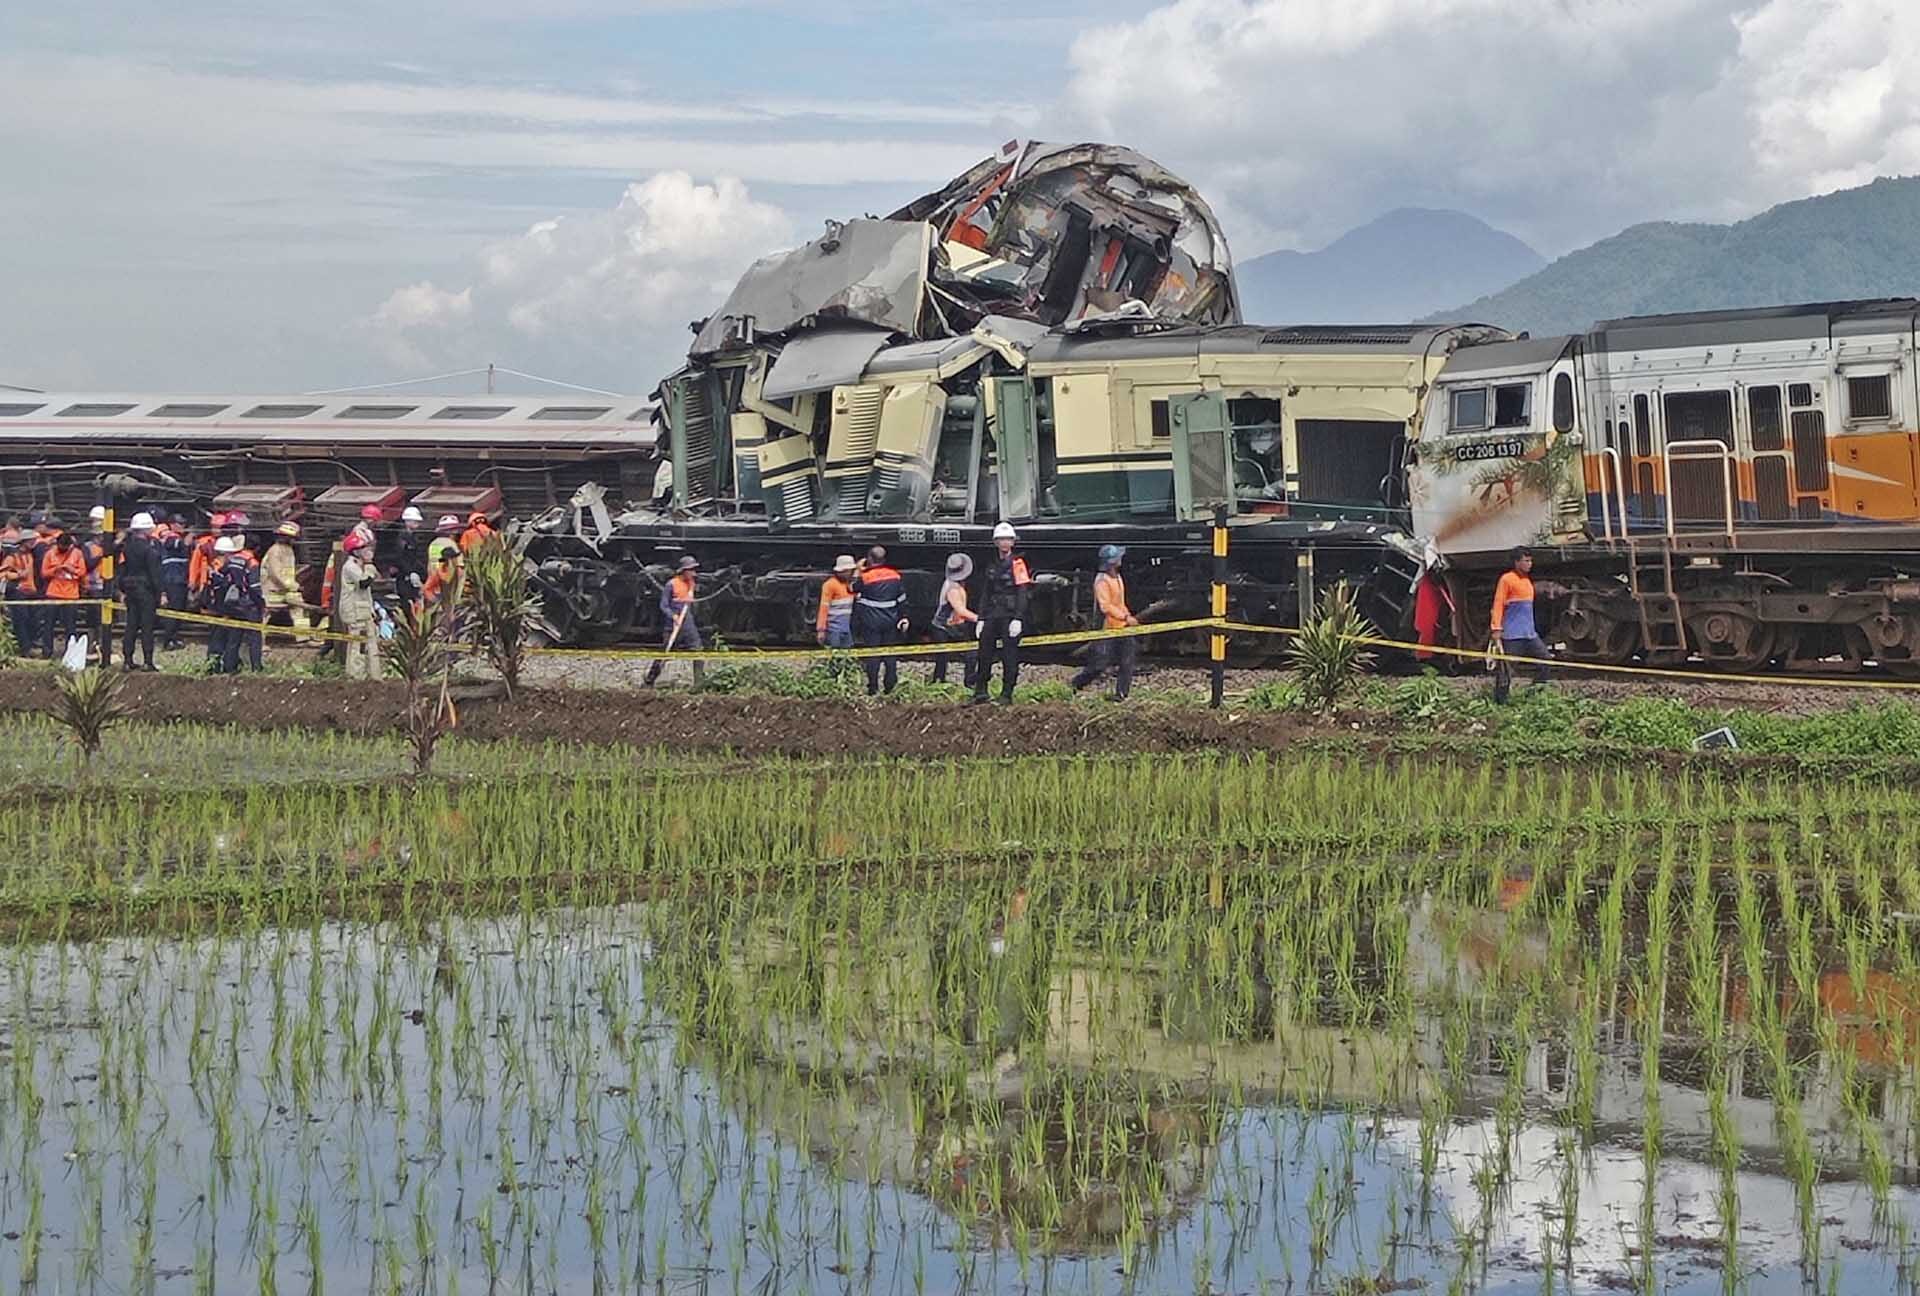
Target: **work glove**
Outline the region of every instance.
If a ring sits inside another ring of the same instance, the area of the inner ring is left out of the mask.
[[[1009,636],[1016,639],[1022,636],[1023,624],[1020,619],[1014,619],[1009,622],[1008,631]]]
[[[906,632],[910,623],[908,618],[901,618],[896,624],[896,629],[902,633]]]
[[[975,634],[977,640],[983,638],[984,628],[984,621],[980,620],[975,620]]]

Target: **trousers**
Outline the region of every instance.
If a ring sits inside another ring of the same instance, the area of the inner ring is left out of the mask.
[[[706,646],[690,611],[680,622],[678,634],[675,634],[673,619],[668,620],[663,631],[663,646],[666,651],[680,650],[699,651]],[[665,658],[654,658],[644,678],[644,684],[653,685],[657,680],[665,663]],[[696,684],[704,681],[704,663],[696,660],[691,665]]]
[[[261,631],[221,626],[217,631],[221,641],[221,654],[218,666],[219,673],[238,674],[243,654],[250,670],[257,672],[264,669]]]
[[[998,654],[1002,671],[1001,697],[1010,702],[1017,684],[1020,662],[1020,638],[1010,633],[1011,617],[985,617],[980,635],[973,686],[975,697],[985,699],[990,691],[993,661]]]
[[[154,590],[129,587],[122,592],[126,608],[126,619],[122,635],[122,653],[124,665],[133,666],[136,641],[140,644],[143,664],[151,669],[154,665],[155,644],[157,625],[157,598]]]
[[[898,658],[890,655],[862,658],[868,696],[893,692],[897,685],[898,675]],[[900,643],[900,634],[894,621],[863,620],[856,612],[853,628],[856,647],[890,646]]]
[[[1496,663],[1494,697],[1495,702],[1505,702],[1510,694],[1513,672],[1512,661],[1532,661],[1534,665],[1534,686],[1543,685],[1548,681],[1551,651],[1546,643],[1537,636],[1521,638],[1503,638],[1501,642],[1504,655]]]
[[[1097,683],[1111,668],[1116,674],[1114,698],[1125,701],[1130,692],[1137,656],[1137,640],[1131,637],[1112,638],[1091,642],[1085,664],[1070,683],[1076,692]]]
[[[70,638],[80,631],[80,608],[63,604],[40,607],[43,654],[50,659],[54,657],[56,633]]]
[[[946,683],[950,665],[958,658],[963,668],[962,685],[969,688],[973,686],[978,670],[978,650],[972,653],[962,654],[943,654],[936,658],[930,680],[935,683]],[[943,643],[967,642],[973,639],[974,623],[964,623],[957,625],[939,626],[935,628],[936,641]]]
[[[166,582],[161,589],[161,605],[169,611],[188,612],[192,610],[188,588],[184,580]],[[161,628],[162,645],[169,649],[179,648],[181,642],[181,628],[185,623],[172,618],[165,618]]]
[[[345,676],[349,679],[378,680],[382,674],[380,651],[375,622],[370,618],[363,622],[345,622],[345,632],[362,638],[346,644]]]

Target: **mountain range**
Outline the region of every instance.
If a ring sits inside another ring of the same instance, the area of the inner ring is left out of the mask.
[[[1596,321],[1630,315],[1920,294],[1920,177],[1902,177],[1790,202],[1732,224],[1657,222],[1641,223],[1548,263],[1525,243],[1464,212],[1413,208],[1392,211],[1314,252],[1274,252],[1245,261],[1237,270],[1245,318],[1258,323],[1375,323],[1414,320],[1474,320],[1541,335],[1581,331]]]
[[[1578,332],[1598,320],[1641,314],[1920,294],[1920,177],[1880,178],[1867,185],[1781,204],[1746,220],[1727,225],[1660,222],[1641,224],[1562,257],[1532,275],[1439,313],[1448,318],[1484,321],[1543,334]]]

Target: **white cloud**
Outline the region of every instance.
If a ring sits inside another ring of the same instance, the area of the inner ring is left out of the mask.
[[[794,238],[789,218],[777,207],[753,198],[742,181],[727,177],[699,184],[685,171],[665,171],[628,185],[617,205],[607,211],[540,220],[517,238],[493,244],[479,256],[474,281],[455,292],[426,281],[396,289],[365,321],[393,363],[419,368],[510,355],[521,363],[546,363],[577,371],[582,360],[594,360],[598,372],[616,367],[630,374],[635,385],[649,385],[685,353],[688,323],[716,306],[746,263]]]
[[[1634,221],[1661,218],[1731,219],[1808,192],[1920,166],[1920,102],[1898,90],[1920,78],[1920,7],[1901,0],[1587,0],[1174,0],[1135,20],[1091,29],[1073,44],[1067,103],[1093,131],[1137,145],[1195,181],[1229,212],[1249,214],[1235,242],[1242,256],[1276,244],[1312,245],[1396,205],[1462,206],[1560,251]]]

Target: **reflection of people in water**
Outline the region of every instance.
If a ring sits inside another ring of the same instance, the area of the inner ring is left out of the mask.
[[[934,936],[930,964],[934,980],[933,998],[938,1028],[963,1044],[990,1044],[997,1053],[1016,1052],[1021,1044],[1034,1042],[1035,1033],[1044,1035],[1052,958],[1051,927],[1027,920],[1029,893],[1024,887],[1015,891],[1004,909],[986,929],[964,921],[940,925]]]

